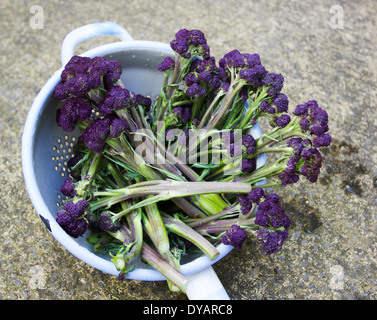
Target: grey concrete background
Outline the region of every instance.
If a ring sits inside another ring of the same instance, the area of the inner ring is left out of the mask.
[[[377,166],[376,67],[376,23],[377,3],[372,0],[353,1],[311,0],[227,1],[223,0],[203,1],[149,1],[145,0],[105,1],[19,1],[1,0],[0,5],[0,277],[0,299],[109,299],[187,299],[185,295],[171,293],[164,282],[119,281],[115,277],[102,273],[79,261],[57,243],[48,232],[35,212],[25,189],[21,167],[21,137],[26,116],[35,96],[54,72],[60,68],[60,48],[65,35],[73,29],[92,22],[113,21],[123,26],[137,39],[169,42],[179,28],[200,29],[205,33],[213,54],[219,59],[227,52],[236,48],[244,52],[259,53],[264,64],[276,72],[281,72],[286,78],[284,91],[290,98],[291,107],[314,98],[329,112],[333,145],[325,153],[325,164],[318,184],[299,183],[282,191],[285,206],[293,221],[293,227],[284,249],[272,257],[263,256],[254,240],[250,240],[240,252],[234,251],[213,266],[231,298],[240,300],[265,299],[375,299],[377,286],[376,267],[377,251],[376,216]],[[30,24],[33,15],[29,10],[34,3],[44,8],[44,29],[31,29]],[[330,9],[334,5],[340,5],[344,13],[343,28],[335,29],[331,21],[341,27]],[[115,39],[105,38],[84,42],[77,49],[78,53]]]

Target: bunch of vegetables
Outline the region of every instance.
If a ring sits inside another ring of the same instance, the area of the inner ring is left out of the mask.
[[[122,67],[119,61],[75,56],[66,64],[54,93],[55,98],[61,101],[56,116],[57,124],[67,132],[78,130],[79,134],[72,157],[68,163],[69,174],[61,188],[61,193],[67,197],[57,214],[57,222],[72,237],[86,236],[96,252],[108,254],[123,278],[134,269],[136,261],[146,262],[165,276],[171,290],[185,291],[187,280],[180,270],[180,258],[192,251],[200,251],[211,259],[215,259],[219,253],[216,247],[220,242],[240,250],[247,236],[255,237],[266,255],[279,251],[288,236],[291,221],[283,208],[278,193],[267,193],[266,188],[277,188],[295,183],[302,177],[313,183],[318,179],[322,161],[320,148],[329,146],[332,138],[328,133],[328,114],[313,100],[296,106],[292,116],[288,114],[289,99],[282,91],[284,80],[282,75],[268,71],[262,64],[258,54],[240,53],[237,49],[227,53],[217,62],[213,56],[202,31],[181,29],[170,43],[175,55],[164,58],[157,67],[164,75],[160,94],[154,101],[149,97],[130,91],[121,80]],[[260,138],[251,135],[251,128],[260,124],[262,118],[267,119],[268,126]],[[257,167],[257,159],[261,154],[275,153],[272,161]]]

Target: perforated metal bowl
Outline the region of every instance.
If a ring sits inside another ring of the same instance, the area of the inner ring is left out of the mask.
[[[49,231],[58,242],[78,258],[93,267],[109,274],[115,275],[119,273],[109,258],[95,253],[87,242],[85,236],[75,239],[69,236],[59,225],[56,221],[56,214],[63,199],[59,189],[68,173],[66,166],[71,156],[73,147],[78,136],[78,132],[67,133],[57,126],[55,119],[57,110],[60,106],[60,102],[53,98],[54,87],[60,82],[62,67],[48,80],[35,99],[27,118],[22,139],[22,165],[25,182],[31,200],[37,212]],[[107,44],[80,54],[87,57],[101,56],[107,59],[115,59],[120,61],[123,67],[122,80],[128,89],[134,92],[150,96],[153,100],[160,92],[164,74],[157,70],[157,66],[166,55],[174,56],[170,46],[166,44],[152,41],[139,41],[133,40],[129,33],[117,24],[107,22],[87,25],[73,31],[65,38],[62,48],[62,65],[64,66],[74,54],[74,49],[78,43],[87,39],[107,34],[118,36],[123,41]],[[220,244],[217,248],[221,254],[213,261],[201,254],[189,256],[182,262],[182,272],[190,279],[186,295],[199,299],[227,299],[228,297],[211,266],[231,251],[233,247]],[[146,264],[139,262],[134,271],[128,273],[127,278],[136,280],[149,281],[165,280],[164,276]],[[255,137],[259,137],[261,133],[259,127],[255,127],[252,133]],[[266,161],[262,156],[256,162],[260,166]]]

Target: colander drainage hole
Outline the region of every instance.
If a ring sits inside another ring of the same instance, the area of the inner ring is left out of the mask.
[[[76,137],[74,136],[65,135],[63,138],[57,138],[56,143],[52,148],[53,154],[51,159],[55,164],[55,172],[64,178],[69,174],[69,170],[67,166],[68,161],[73,157],[73,148],[76,141]],[[56,205],[59,207],[61,206],[63,199],[64,201],[67,197],[59,193],[57,196],[57,201]]]

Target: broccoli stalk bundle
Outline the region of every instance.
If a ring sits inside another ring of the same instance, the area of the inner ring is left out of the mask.
[[[259,55],[232,50],[218,61],[212,56],[204,34],[198,30],[180,29],[170,44],[175,54],[174,58],[166,56],[157,67],[165,75],[159,96],[155,100],[131,91],[121,82],[122,68],[120,61],[74,56],[66,65],[61,75],[61,81],[55,88],[54,95],[61,103],[56,113],[56,124],[69,133],[78,128],[80,133],[68,166],[69,175],[61,186],[61,193],[66,196],[62,207],[57,213],[57,222],[72,237],[86,236],[96,252],[112,256],[111,260],[119,271],[119,277],[123,278],[141,261],[150,265],[165,276],[172,291],[186,291],[187,279],[182,275],[180,261],[183,256],[198,250],[213,260],[220,254],[216,247],[220,242],[240,250],[248,236],[255,238],[267,255],[280,251],[288,235],[290,221],[276,192],[267,193],[266,188],[278,188],[297,182],[301,176],[313,183],[317,181],[322,163],[320,149],[331,144],[327,113],[314,99],[296,106],[292,117],[288,113],[289,98],[282,92],[284,79],[281,74],[270,72],[263,66]],[[263,118],[268,120],[260,138],[253,137],[249,130]],[[277,159],[257,168],[256,159],[260,154],[277,154]]]

